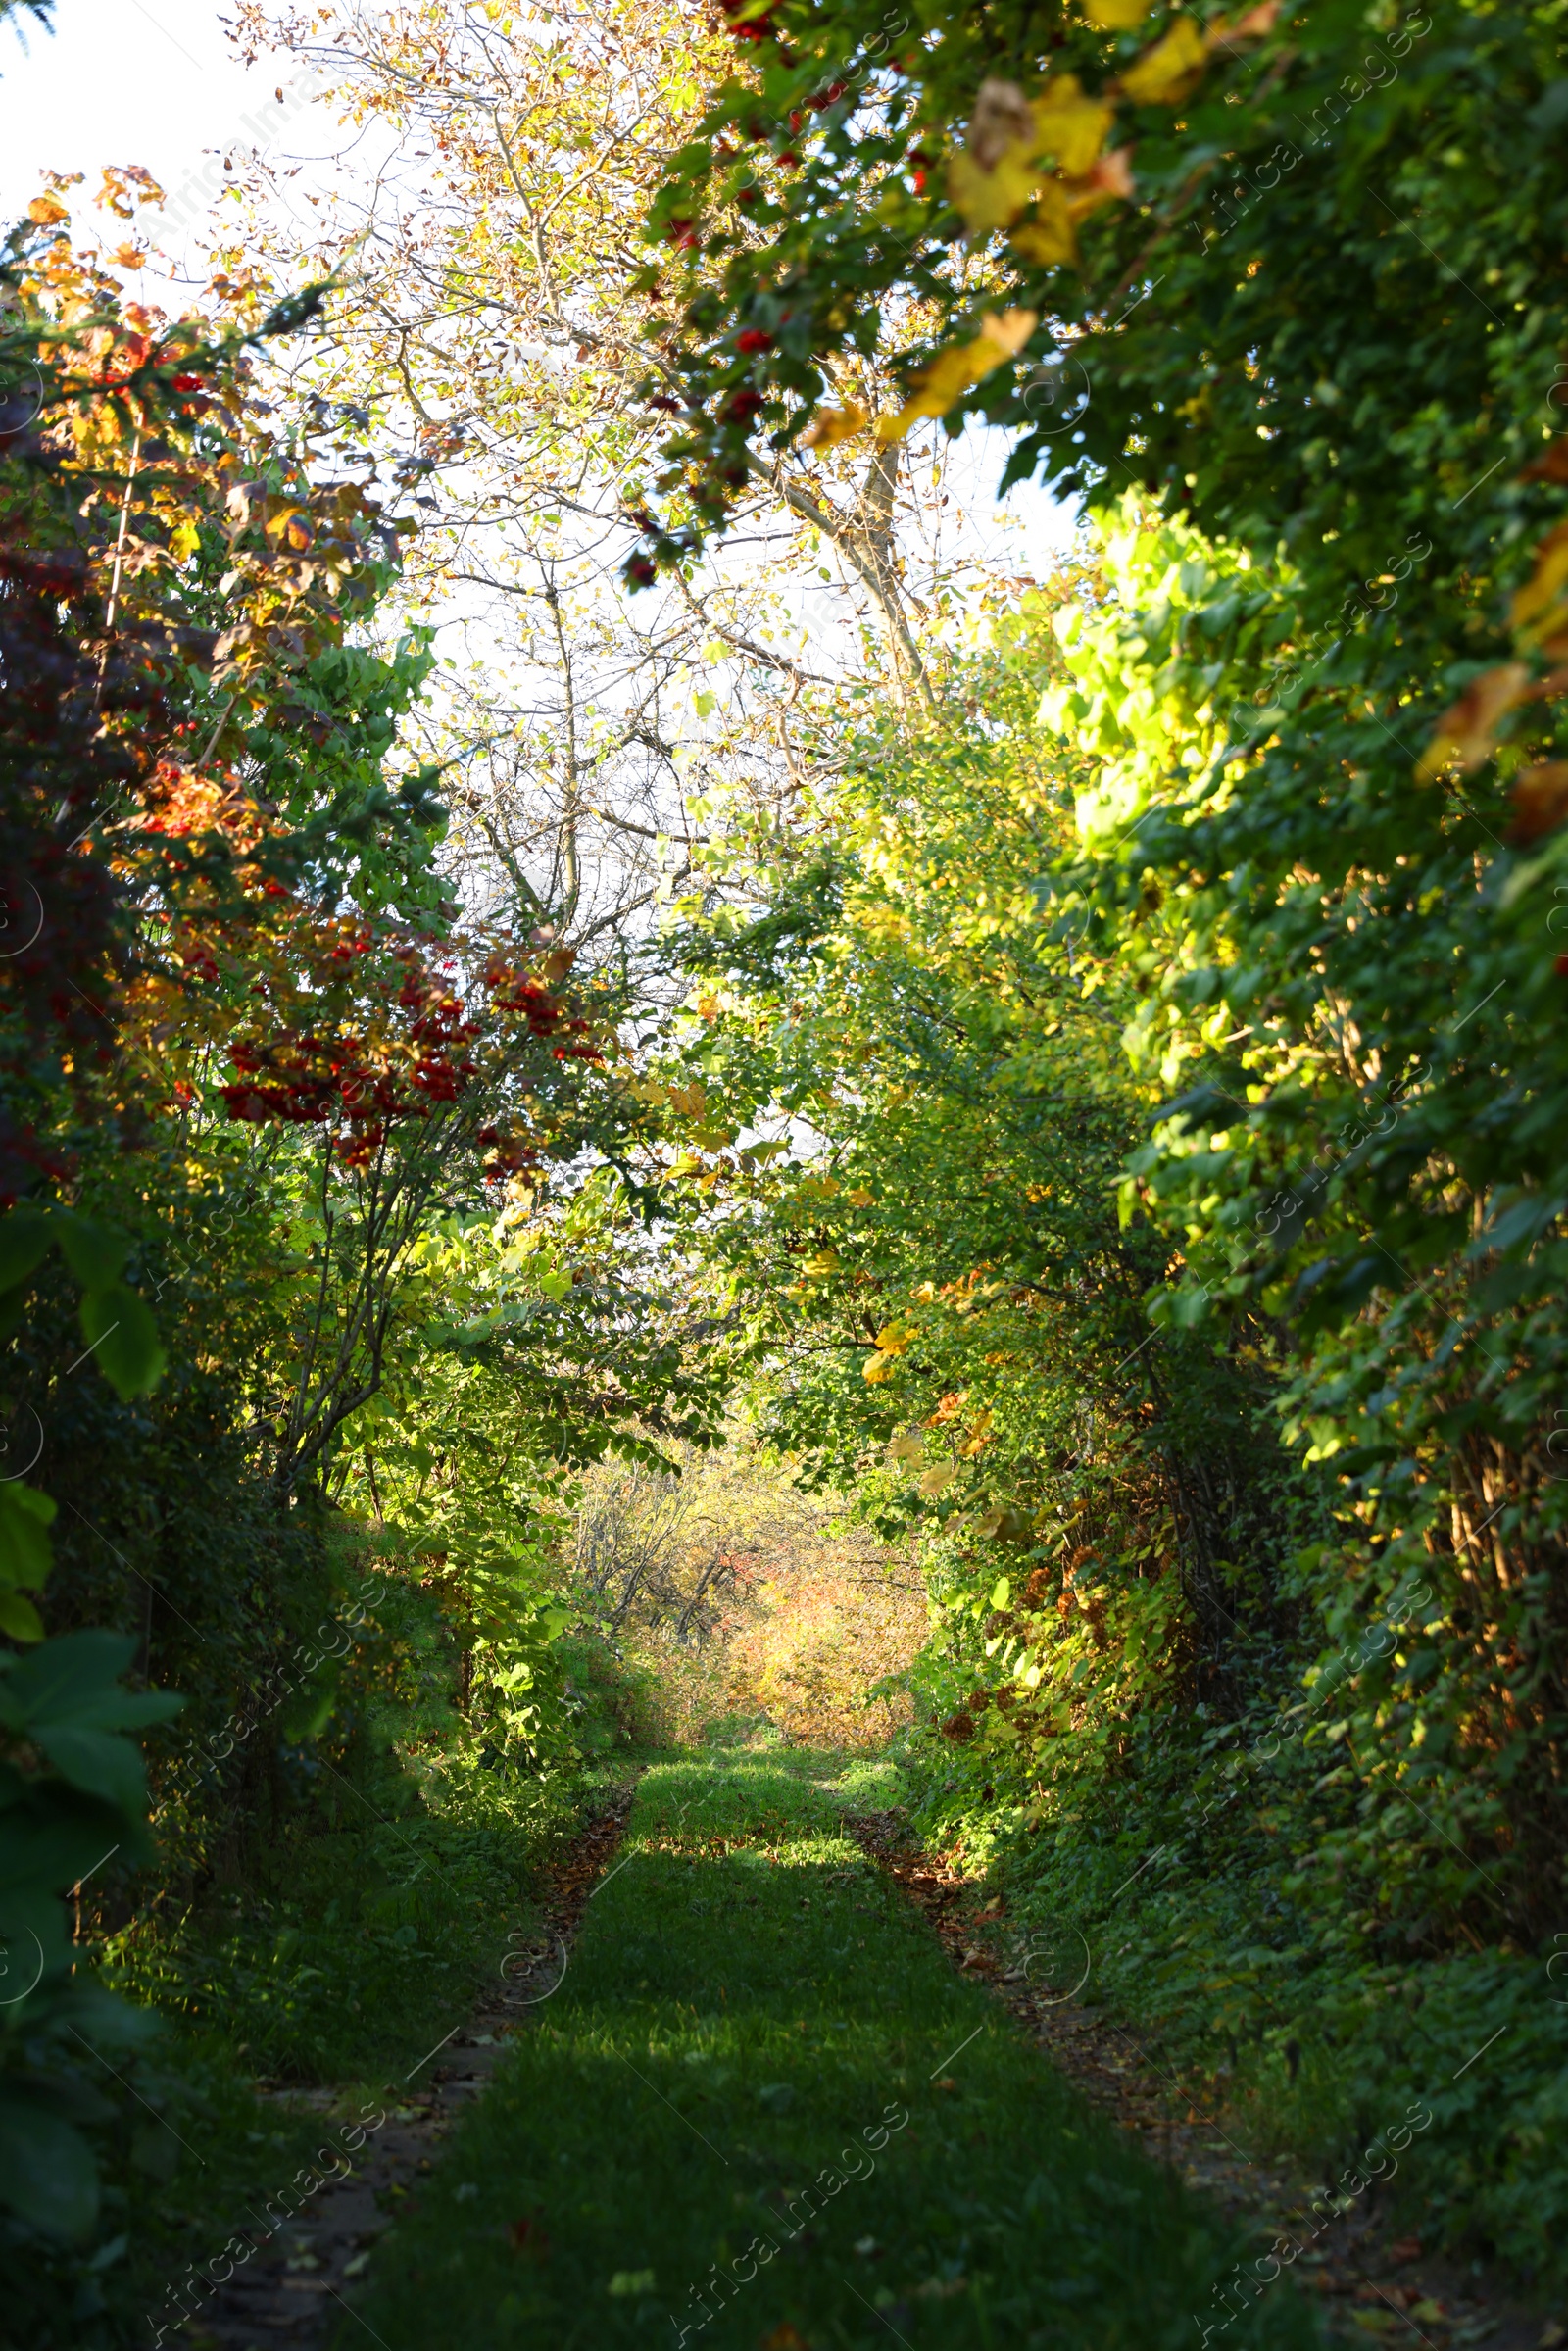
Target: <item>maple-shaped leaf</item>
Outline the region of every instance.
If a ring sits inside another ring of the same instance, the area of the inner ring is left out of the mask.
[[[1012,357],[1026,344],[1039,322],[1039,313],[1025,309],[1012,309],[1001,314],[987,314],[982,318],[980,334],[971,342],[945,348],[916,378],[917,389],[895,417],[879,421],[877,439],[884,444],[902,439],[920,417],[944,416],[968,387]]]
[[[1033,219],[1011,228],[1008,241],[1014,250],[1039,267],[1074,266],[1078,259],[1074,220],[1069,192],[1063,182],[1052,180],[1041,187]]]
[[[1027,140],[1010,145],[995,168],[987,169],[970,153],[958,153],[950,162],[948,180],[950,199],[962,217],[971,239],[979,239],[1015,220],[1029,201],[1041,175],[1035,164]]]
[[[851,400],[841,409],[826,409],[818,413],[809,429],[803,437],[803,446],[830,449],[865,430],[870,420],[868,410]]]
[[[1068,73],[1050,80],[1031,108],[1035,125],[1035,156],[1051,158],[1068,176],[1080,176],[1088,171],[1099,155],[1113,118],[1112,108],[1084,95],[1078,77]]]
[[[1123,92],[1137,104],[1175,104],[1188,94],[1201,77],[1207,58],[1202,31],[1194,18],[1179,16],[1166,33],[1137,60],[1122,77]]]
[[[32,199],[27,208],[28,218],[38,226],[52,226],[69,219],[68,209],[53,196],[46,194]]]

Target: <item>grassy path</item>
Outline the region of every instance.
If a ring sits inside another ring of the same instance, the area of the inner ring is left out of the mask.
[[[869,2346],[1123,2346],[1142,2351],[1200,2351],[1205,2329],[1224,2351],[1293,2351],[1320,2340],[1315,2321],[1282,2276],[1226,2327],[1213,2290],[1245,2250],[1216,2219],[1094,2114],[979,1989],[955,1979],[923,1924],[845,1836],[834,1797],[878,1798],[824,1756],[732,1754],[657,1763],[644,1777],[620,1857],[593,1898],[561,1989],[522,2034],[377,2256],[362,2318],[390,2351],[548,2351],[701,2343],[706,2351],[869,2351]],[[345,2318],[338,2343],[368,2345],[364,2325]]]

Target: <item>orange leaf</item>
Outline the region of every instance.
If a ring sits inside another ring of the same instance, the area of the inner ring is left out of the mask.
[[[1524,770],[1515,781],[1512,794],[1516,814],[1507,834],[1510,841],[1529,845],[1552,830],[1568,816],[1568,760],[1555,760],[1539,763]]]
[[[27,209],[29,219],[38,226],[51,226],[69,219],[67,208],[52,196],[43,195],[31,200]]]
[[[1240,41],[1261,38],[1272,30],[1280,13],[1280,0],[1260,0],[1260,4],[1248,10],[1233,22],[1217,21],[1208,27],[1205,36],[1205,46],[1211,51],[1216,48],[1233,46]]]
[[[1510,614],[1513,626],[1528,636],[1540,639],[1554,619],[1568,619],[1562,609],[1562,590],[1568,582],[1568,522],[1558,524],[1541,543],[1537,551],[1536,569],[1530,581],[1514,595]]]
[[[1466,772],[1482,764],[1493,753],[1496,726],[1505,712],[1525,697],[1530,673],[1523,662],[1511,661],[1494,666],[1479,675],[1439,722],[1416,772],[1419,781],[1431,780],[1444,766],[1456,761]]]

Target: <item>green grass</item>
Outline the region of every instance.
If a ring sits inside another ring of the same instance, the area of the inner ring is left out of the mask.
[[[846,1837],[835,1800],[886,1801],[885,1773],[810,1757],[752,1751],[656,1762],[642,1781],[626,1843],[590,1906],[562,1989],[523,2034],[378,2255],[363,2316],[391,2351],[672,2344],[811,2346],[1109,2346],[1197,2351],[1214,2286],[1246,2249],[1225,2224],[1094,2114],[982,1992],[955,1978],[922,1922]],[[1263,2351],[1316,2343],[1316,2323],[1282,2278],[1225,2338]],[[368,2339],[346,2319],[340,2346]]]
[[[440,1814],[413,1808],[397,1820],[365,1814],[358,1829],[322,1835],[307,1820],[270,1854],[253,1884],[211,1894],[176,1935],[126,1936],[101,1970],[107,1984],[178,2024],[193,2050],[218,2042],[256,2077],[300,2084],[355,2082],[402,2073],[419,2051],[464,2018],[481,1984],[494,1981],[509,1931],[539,1921],[531,1896],[533,1868],[575,1817],[564,1784],[526,1784],[472,1790],[469,1801]]]

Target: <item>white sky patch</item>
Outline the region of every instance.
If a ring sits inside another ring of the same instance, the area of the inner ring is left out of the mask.
[[[335,111],[311,97],[314,70],[284,53],[268,54],[248,69],[225,34],[219,0],[59,0],[52,36],[30,22],[0,26],[0,214],[8,223],[22,215],[49,171],[86,174],[79,198],[90,198],[106,166],[141,165],[159,181],[170,201],[165,212],[139,212],[137,228],[204,280],[198,256],[219,228],[212,212],[240,170],[242,153],[258,150],[294,159],[327,155],[342,143]],[[312,185],[309,163],[294,190]]]

